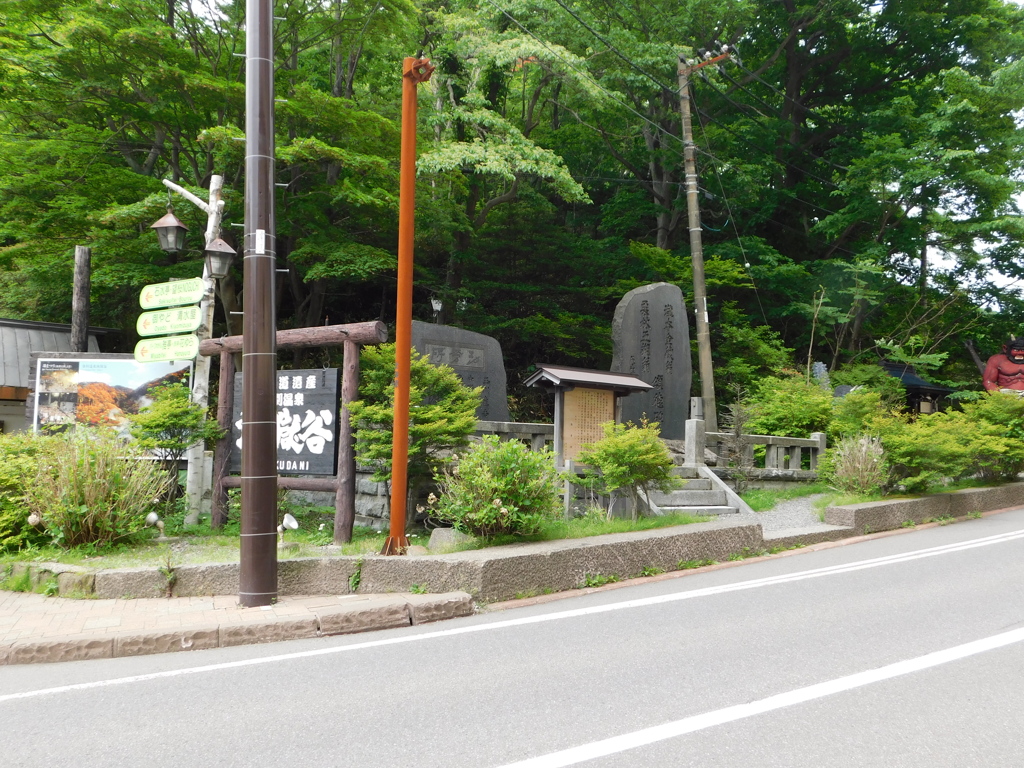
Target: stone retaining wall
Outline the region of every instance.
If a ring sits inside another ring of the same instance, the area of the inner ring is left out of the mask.
[[[681,561],[710,559],[719,560],[763,548],[761,529],[756,523],[725,520],[649,531],[607,535],[588,538],[513,545],[430,556],[387,557],[376,555],[292,559],[278,562],[280,595],[350,594],[355,583],[359,594],[420,591],[435,593],[465,591],[481,601],[505,600],[524,594],[566,590],[582,586],[588,576],[631,578],[650,568],[673,571]],[[93,571],[71,565],[15,563],[14,576],[29,568],[35,585],[56,578],[76,584],[75,594],[105,598],[147,598],[168,596],[168,577],[158,568],[112,569]],[[175,597],[237,594],[239,565],[229,564],[175,566],[169,593]]]
[[[963,517],[969,514],[1015,506],[1024,505],[1024,483],[1014,483],[998,487],[969,489],[908,499],[898,499],[831,507],[826,508],[825,520],[827,524],[852,528],[851,536],[899,528],[909,521],[918,524],[934,519],[952,517]]]

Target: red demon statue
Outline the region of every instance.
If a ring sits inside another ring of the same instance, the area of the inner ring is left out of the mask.
[[[983,383],[986,390],[1005,390],[1024,391],[1024,337],[1020,337],[1003,346],[1003,352],[989,358],[983,376]]]

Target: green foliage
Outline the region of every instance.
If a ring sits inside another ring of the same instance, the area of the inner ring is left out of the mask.
[[[832,416],[832,392],[824,389],[815,381],[807,382],[800,374],[781,377],[769,377],[761,380],[754,385],[748,403],[752,413],[748,428],[751,433],[806,438],[815,432],[826,432]]]
[[[765,325],[755,325],[732,303],[723,307],[720,322],[715,325],[721,337],[714,346],[716,361],[714,372],[718,390],[723,392],[725,384],[746,389],[754,385],[759,378],[766,376],[777,376],[788,366],[792,365],[792,349],[786,347],[778,333]]]
[[[50,444],[50,438],[40,437],[30,433],[0,434],[0,551],[20,549],[45,542],[47,537],[41,530],[28,524],[24,501],[24,495],[35,479],[38,457]]]
[[[587,573],[580,584],[580,588],[594,588],[603,586],[612,583],[620,582],[621,577],[615,574]]]
[[[105,545],[131,537],[143,529],[146,516],[167,488],[166,474],[136,446],[120,440],[112,430],[80,428],[47,438],[47,449],[37,455],[38,466],[34,479],[25,494],[25,512],[39,518],[40,524],[54,544],[66,548],[82,545]]]
[[[883,400],[883,395],[878,391],[867,389],[853,390],[841,398],[834,398],[832,419],[829,428],[829,437],[833,440],[849,436],[861,434],[873,419],[885,416],[889,410]]]
[[[906,393],[903,384],[897,377],[891,376],[879,365],[859,363],[846,365],[830,373],[830,378],[832,385],[847,385],[878,392],[887,407],[900,406],[905,405]]]
[[[171,510],[179,491],[178,475],[180,462],[190,447],[198,443],[211,443],[219,439],[223,433],[215,421],[206,418],[205,409],[191,401],[190,392],[186,384],[178,382],[154,388],[149,392],[153,402],[135,414],[129,414],[130,432],[138,447],[168,462],[170,482],[167,498],[167,512]]]
[[[204,410],[197,404],[191,401],[189,388],[184,383],[174,383],[149,390],[153,402],[136,414],[128,415],[131,425],[130,432],[140,448],[175,463],[182,458],[190,447],[200,442],[209,443],[218,440],[223,433],[214,421],[207,419]]]
[[[500,441],[497,436],[488,435],[465,451],[451,469],[435,476],[441,497],[431,497],[431,515],[440,520],[451,523],[456,529],[471,535],[487,537],[499,535],[531,535],[540,530],[542,523],[557,516],[560,510],[559,479],[554,467],[554,457],[549,450],[535,452],[519,441]]]
[[[409,448],[408,475],[411,481],[428,477],[436,466],[447,462],[449,452],[463,448],[476,426],[475,412],[479,405],[482,388],[471,388],[464,386],[452,368],[446,365],[436,366],[411,350]],[[395,344],[363,347],[360,358],[360,399],[350,404],[351,420],[355,434],[357,458],[361,464],[374,469],[374,479],[380,481],[391,480],[392,432],[394,406]]]
[[[869,424],[869,432],[879,435],[892,471],[891,484],[912,493],[925,491],[950,479],[955,480],[977,475],[989,482],[1014,479],[1024,468],[1024,401],[1015,395],[991,392],[978,401],[964,404],[963,410],[924,415],[914,420],[897,414],[886,418],[873,418]]]
[[[633,506],[634,520],[639,512],[640,502],[639,492],[649,493],[655,488],[666,491],[670,490],[674,483],[671,473],[673,462],[671,455],[659,436],[658,423],[644,421],[639,425],[608,422],[601,425],[605,436],[595,443],[584,445],[579,455],[579,461],[597,469],[588,473],[590,480],[607,494],[623,487],[629,493]]]

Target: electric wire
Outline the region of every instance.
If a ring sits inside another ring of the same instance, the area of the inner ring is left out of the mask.
[[[729,198],[725,190],[724,183],[719,172],[718,163],[713,160],[712,167],[720,187],[727,213],[727,223],[732,222],[737,244],[740,249],[743,266],[751,282],[757,303],[763,318],[765,325],[769,325],[767,315],[761,299],[757,284],[751,271],[748,258],[743,244],[743,240],[736,225]],[[708,145],[708,140],[703,122],[699,118],[698,110],[698,122],[705,144]]]

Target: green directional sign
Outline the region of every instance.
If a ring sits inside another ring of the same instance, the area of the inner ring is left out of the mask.
[[[194,359],[198,353],[199,345],[198,338],[193,334],[139,340],[135,348],[134,355],[137,362],[155,362]]]
[[[144,337],[180,333],[188,333],[196,330],[201,322],[201,315],[199,306],[191,306],[181,307],[144,313],[139,316],[137,323],[137,331],[139,335]]]
[[[205,290],[204,281],[200,278],[191,279],[148,285],[143,288],[140,295],[140,306],[144,309],[154,309],[198,303],[203,297]]]

